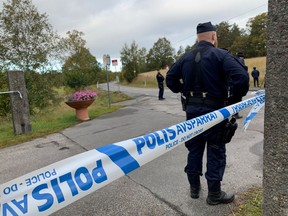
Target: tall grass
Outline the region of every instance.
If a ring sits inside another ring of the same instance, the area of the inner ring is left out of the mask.
[[[141,73],[134,79],[132,83],[129,84],[129,86],[139,87],[150,88],[154,88],[158,87],[158,86],[156,78],[157,71],[151,71],[149,72]],[[161,71],[160,69],[161,74],[165,77],[168,70],[162,69]]]
[[[255,67],[259,70],[260,74],[259,79],[259,84],[261,88],[262,86],[263,88],[265,79],[266,71],[266,57],[255,57],[257,58],[253,58],[245,59],[245,63],[248,68],[248,72],[250,76],[250,86],[254,86],[253,83],[253,79],[251,75],[251,73],[253,69],[253,67]]]
[[[264,80],[266,72],[266,57],[255,57],[257,58],[253,58],[245,59],[245,63],[248,68],[248,72],[250,76],[250,86],[253,86],[253,77],[252,79],[251,73],[253,69],[253,67],[256,67],[260,72],[259,83],[262,88],[264,85]],[[158,87],[156,77],[157,71],[149,71],[151,72],[147,72],[139,74],[138,75],[129,86],[139,87],[148,88],[154,88]],[[162,73],[161,74],[165,77],[167,73],[168,69],[163,69],[159,71]]]

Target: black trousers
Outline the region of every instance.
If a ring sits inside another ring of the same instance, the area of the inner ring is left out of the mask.
[[[254,87],[259,87],[259,80],[257,76],[255,79],[254,77]],[[257,82],[257,86],[256,84]]]
[[[188,180],[191,186],[196,188],[200,186],[200,178],[203,174],[203,158],[205,147],[207,152],[207,158],[205,178],[206,178],[208,186],[208,190],[212,192],[217,192],[221,190],[221,182],[223,178],[224,173],[226,164],[226,148],[225,144],[218,143],[219,137],[224,128],[227,121],[224,121],[211,128],[205,132],[193,138],[185,143],[185,145],[189,152],[187,159],[187,164],[185,168],[185,172],[187,173]],[[188,106],[186,112],[186,116],[187,120],[191,119],[209,112],[213,111],[213,109],[206,107],[196,107],[192,108]]]
[[[164,90],[164,86],[159,86],[159,91],[158,98],[161,99],[163,98]]]

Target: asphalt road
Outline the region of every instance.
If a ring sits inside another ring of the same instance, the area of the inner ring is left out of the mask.
[[[107,144],[121,141],[149,133],[185,121],[185,115],[181,108],[179,96],[165,89],[164,96],[166,100],[158,101],[158,89],[129,88],[110,83],[110,91],[121,91],[136,98],[125,102],[126,107],[115,112],[90,121],[84,122],[55,134],[11,147],[0,149],[0,184],[4,183],[17,177],[60,160]],[[183,169],[186,164],[187,150],[182,145],[106,186],[53,214],[55,216],[78,216],[99,215],[103,216],[136,215],[157,215],[221,216],[230,214],[234,204],[213,206],[206,205],[207,188],[205,178],[201,179],[203,188],[199,199],[195,200],[190,198],[188,181]],[[238,121],[240,126],[232,140],[227,146],[227,166],[221,188],[226,191],[232,191],[238,194],[245,191],[249,188],[262,185],[262,167],[264,119],[264,110],[261,110],[252,122],[246,132],[241,129],[244,119]],[[244,117],[249,112],[249,108],[241,112]],[[249,93],[246,98],[253,96]],[[105,88],[106,84],[101,86]]]

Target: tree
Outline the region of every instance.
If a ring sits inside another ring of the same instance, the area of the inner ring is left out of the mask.
[[[175,60],[177,60],[183,55],[185,51],[183,47],[184,46],[180,46],[175,56],[174,57]]]
[[[230,44],[229,48],[228,48],[230,52],[234,55],[236,55],[237,52],[243,52],[245,56],[247,44],[247,34],[246,34],[244,29],[240,29],[235,23],[231,26],[230,31],[230,35],[229,37],[231,38],[232,44]]]
[[[145,59],[146,50],[147,49],[143,48],[140,50],[139,51],[138,46],[134,40],[129,47],[125,42],[125,44],[121,51],[121,59],[123,67],[124,78],[129,82],[132,82],[135,77],[137,77],[138,72],[139,74],[139,71],[140,61],[142,65],[144,60],[145,63]]]
[[[138,52],[138,57],[139,69],[139,73],[146,72],[147,70],[147,59],[146,61],[147,52],[146,48],[142,47],[144,48],[141,48]]]
[[[85,47],[86,43],[86,41],[82,38],[84,35],[84,33],[76,30],[71,30],[73,31],[69,31],[66,33],[68,36],[67,38],[63,38],[61,41],[61,47],[63,51],[64,55],[63,54],[62,58],[65,62],[69,56],[73,55],[76,53],[80,52],[81,48]]]
[[[6,67],[18,69],[26,71],[35,70],[41,67],[47,65],[49,61],[49,57],[53,56],[56,52],[58,41],[58,36],[53,32],[52,27],[48,22],[47,14],[40,14],[30,0],[8,0],[7,3],[3,3],[3,9],[0,15],[0,38],[1,50],[0,59],[2,63],[2,67],[6,66]]]
[[[245,53],[245,48],[246,42],[245,31],[240,29],[237,24],[230,25],[228,22],[221,22],[221,23],[217,25],[217,33],[218,43],[218,47],[228,49],[234,56],[237,52],[241,51]]]
[[[266,56],[266,52],[267,34],[267,29],[268,15],[267,13],[263,13],[251,19],[250,19],[247,24],[248,31],[250,32],[248,40],[249,48],[248,53],[247,53],[249,57]]]
[[[40,14],[30,0],[8,0],[7,3],[3,3],[3,9],[0,13],[0,61],[1,69],[14,69],[24,71],[26,85],[29,95],[29,101],[30,113],[32,114],[37,111],[43,111],[51,105],[55,105],[59,102],[56,93],[52,88],[53,87],[49,81],[49,79],[45,79],[41,74],[34,72],[41,68],[46,68],[49,64],[49,59],[56,55],[58,48],[59,37],[53,32],[52,27],[48,22],[47,14]],[[6,115],[8,111],[7,109],[2,109]],[[1,103],[1,105],[6,103],[5,102]]]
[[[98,73],[101,72],[96,59],[85,46],[86,42],[82,37],[84,34],[76,30],[71,31],[73,32],[67,31],[68,38],[64,39],[64,43],[66,50],[70,52],[70,56],[66,58],[65,62],[62,68],[63,73],[65,77],[66,83],[68,86],[74,89],[80,89],[86,86],[91,84],[96,83]]]
[[[217,30],[218,46],[218,47],[223,48],[229,49],[233,42],[230,37],[230,31],[231,25],[227,22],[222,22],[217,25],[216,26]]]
[[[288,148],[288,135],[287,131],[288,111],[287,103],[288,101],[288,88],[286,86],[288,82],[287,70],[288,66],[287,55],[288,55],[287,42],[287,38],[288,30],[287,25],[288,21],[287,10],[287,0],[269,0],[269,9],[267,60],[266,87],[265,118],[264,121],[264,141],[263,172],[263,207],[262,216],[281,216],[288,215],[288,189],[287,185],[288,173],[288,162],[287,158]]]
[[[237,52],[243,52],[243,53],[246,59],[248,51],[248,35],[247,35],[243,33],[243,34],[239,35],[241,36],[236,37],[232,45],[227,49],[232,53],[230,54],[236,55]]]
[[[156,70],[162,68],[166,68],[166,66],[170,66],[172,64],[174,60],[173,58],[174,54],[174,50],[172,46],[171,47],[171,42],[164,37],[165,38],[160,38],[155,42],[153,46],[149,51],[147,58],[147,63],[150,70]]]

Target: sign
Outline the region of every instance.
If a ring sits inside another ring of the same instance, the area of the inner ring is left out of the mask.
[[[112,61],[112,66],[117,66],[118,64],[117,59],[113,60]]]

